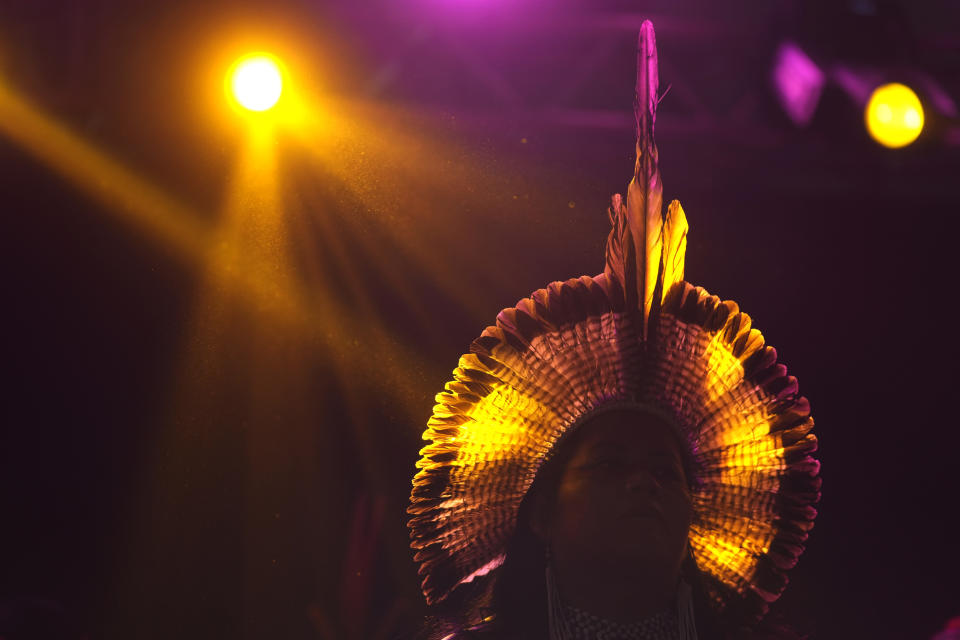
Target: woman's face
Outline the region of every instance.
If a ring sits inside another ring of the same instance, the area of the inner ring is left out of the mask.
[[[602,414],[584,424],[574,450],[561,474],[555,500],[546,506],[535,529],[548,543],[555,558],[563,565],[583,563],[679,576],[680,566],[685,555],[692,512],[690,495],[678,438],[662,419],[639,411],[619,410]]]

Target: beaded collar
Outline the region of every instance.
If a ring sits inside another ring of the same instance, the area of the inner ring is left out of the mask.
[[[602,618],[573,607],[563,606],[563,614],[565,625],[571,640],[677,640],[679,636],[679,626],[675,610],[668,609],[640,621],[629,623],[620,623]]]

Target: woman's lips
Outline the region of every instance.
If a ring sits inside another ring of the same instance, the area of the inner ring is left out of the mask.
[[[629,508],[621,514],[623,518],[662,518],[662,511],[656,505],[648,505]]]

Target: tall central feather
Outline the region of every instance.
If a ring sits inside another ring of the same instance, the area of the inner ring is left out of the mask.
[[[607,243],[605,274],[622,282],[627,308],[643,310],[643,338],[648,338],[650,315],[658,310],[669,288],[683,278],[687,225],[685,217],[678,201],[671,202],[664,218],[662,188],[654,131],[659,85],[657,54],[654,30],[650,20],[642,24],[638,40],[637,75],[634,106],[637,134],[635,171],[628,188],[626,207],[619,194],[614,196],[609,211],[612,227]]]

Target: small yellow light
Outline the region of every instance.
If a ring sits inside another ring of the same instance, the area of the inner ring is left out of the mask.
[[[897,148],[905,146],[915,141],[922,131],[924,120],[923,108],[915,92],[903,84],[892,83],[881,86],[874,90],[865,109],[865,123],[870,134],[878,143],[891,148]]]
[[[261,112],[272,108],[280,98],[283,88],[283,77],[279,64],[270,54],[254,53],[243,57],[233,65],[228,75],[228,85],[233,98],[242,106],[251,111]]]

